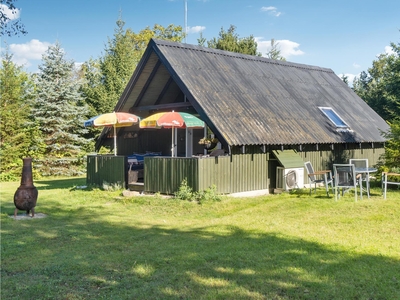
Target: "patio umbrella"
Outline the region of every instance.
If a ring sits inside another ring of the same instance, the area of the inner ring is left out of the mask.
[[[171,111],[173,112],[165,112],[157,113],[146,118],[141,120],[139,124],[140,128],[172,128],[172,148],[171,146],[172,158],[174,155],[174,128],[190,128],[195,129],[200,128],[204,128],[204,122],[193,115],[188,113],[181,112],[177,112]]]
[[[129,113],[123,112],[113,112],[99,115],[92,118],[84,122],[84,127],[113,127],[114,131],[114,155],[117,155],[116,130],[116,128],[123,127],[128,127],[139,122],[139,117],[135,115]]]

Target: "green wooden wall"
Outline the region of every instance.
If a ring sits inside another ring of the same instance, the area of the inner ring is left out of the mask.
[[[126,166],[127,168],[127,158],[124,156],[102,155],[89,155],[87,158],[87,174],[86,181],[87,185],[102,186],[106,182],[110,184],[118,184],[125,188],[126,187],[127,177]]]
[[[259,146],[249,146],[244,148],[239,147],[231,149],[231,156],[206,157],[201,158],[197,157],[187,158],[179,157],[175,158],[169,157],[146,157],[144,161],[144,190],[148,192],[159,192],[165,194],[172,194],[178,190],[182,182],[185,178],[189,185],[196,191],[204,190],[214,185],[219,193],[234,193],[268,189],[271,193],[276,186],[276,167],[280,164],[270,152],[263,153]],[[305,161],[311,161],[315,170],[332,169],[333,163],[347,163],[350,158],[368,158],[370,166],[374,166],[384,152],[384,148],[357,149],[356,147],[349,149],[344,145],[335,145],[333,150],[326,144],[318,150],[298,151],[298,155]],[[99,155],[87,157],[87,184],[101,186],[103,182],[118,183],[125,187],[127,179],[127,162],[125,156]],[[304,177],[307,184],[307,175],[304,169]]]
[[[214,185],[219,193],[233,193],[267,189],[269,185],[268,172],[268,160],[269,154],[265,153],[247,153],[228,156],[224,156],[200,158],[182,158],[160,157],[145,157],[144,190],[148,192],[158,192],[168,194],[172,194],[179,189],[182,181],[186,179],[189,185],[196,191],[204,190]]]

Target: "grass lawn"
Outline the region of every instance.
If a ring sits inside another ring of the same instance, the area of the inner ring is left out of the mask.
[[[10,217],[14,212],[13,196],[20,182],[1,183],[1,299],[400,299],[400,190],[389,190],[387,200],[383,200],[380,188],[373,188],[371,198],[354,202],[354,197],[348,193],[336,203],[333,197],[327,198],[322,188],[311,196],[304,190],[288,193],[250,198],[224,198],[219,202],[197,203],[154,196],[122,197],[119,192],[73,189],[86,183],[84,178],[34,181],[39,193],[36,211],[47,217],[16,220]]]

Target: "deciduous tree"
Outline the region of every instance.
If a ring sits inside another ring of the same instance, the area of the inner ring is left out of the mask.
[[[86,82],[82,88],[84,96],[91,109],[91,114],[96,115],[113,111],[114,108],[141,58],[151,38],[155,38],[180,42],[184,37],[184,33],[181,26],[170,25],[166,27],[156,24],[153,28],[147,27],[138,33],[133,32],[131,29],[124,30],[125,22],[120,18],[116,22],[117,26],[115,30],[113,38],[109,38],[104,55],[98,59],[92,59],[83,65],[83,72]]]
[[[1,30],[0,32],[0,36],[12,36],[22,34],[27,34],[24,25],[21,21],[17,16],[19,13],[19,9],[13,4],[18,0],[0,0],[0,26]]]
[[[40,154],[40,150],[34,146],[33,139],[35,139],[35,128],[26,126],[31,107],[30,95],[33,89],[33,85],[27,73],[23,71],[21,67],[12,62],[12,57],[7,48],[2,59],[2,63],[0,71],[0,135],[0,180],[12,180],[20,177],[22,162],[22,158],[26,156],[36,156]]]
[[[385,148],[385,153],[383,157],[383,163],[387,168],[400,167],[400,44],[391,43],[392,52],[379,55],[377,59],[373,61],[372,66],[367,72],[362,72],[359,78],[354,81],[354,91],[362,98],[384,119],[390,124],[390,131],[382,134],[388,139]]]
[[[383,118],[388,121],[392,121],[400,116],[400,43],[397,45],[391,42],[392,54],[387,53],[379,55],[378,59],[373,61],[372,66],[367,72],[363,71],[360,75],[354,82],[354,91],[363,99]]]

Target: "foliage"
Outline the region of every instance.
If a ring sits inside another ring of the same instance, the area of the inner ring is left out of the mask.
[[[286,59],[285,58],[281,56],[281,52],[279,47],[279,43],[276,43],[274,39],[271,39],[271,49],[266,53],[266,57],[270,59],[277,60],[286,61]]]
[[[214,185],[211,187],[203,191],[194,192],[187,182],[187,179],[184,179],[181,183],[181,184],[178,190],[174,194],[175,198],[181,200],[191,201],[195,201],[199,203],[201,203],[205,201],[220,201],[221,199],[220,195],[218,195],[216,186]]]
[[[107,113],[113,111],[128,82],[141,58],[151,38],[155,38],[176,41],[182,41],[184,34],[180,26],[169,25],[167,28],[157,24],[151,29],[148,27],[135,34],[131,29],[124,30],[125,22],[120,18],[116,21],[117,26],[112,39],[109,38],[105,52],[103,56],[96,60],[91,59],[82,66],[82,76],[86,79],[85,84],[81,87],[86,101],[89,105],[91,110],[90,112],[91,116]],[[93,129],[93,136],[99,133],[99,129]]]
[[[200,139],[198,143],[201,144],[215,144],[219,142],[220,141],[216,138],[206,137],[202,137],[204,138]]]
[[[119,191],[123,190],[121,183],[108,183],[107,181],[103,181],[102,188],[105,191]]]
[[[21,70],[23,69],[12,62],[12,56],[8,52],[8,48],[3,56],[0,72],[0,133],[0,156],[1,160],[0,169],[0,181],[11,180],[21,177],[22,158],[32,156],[40,156],[43,150],[42,144],[33,142],[40,136],[37,126],[27,126],[28,118],[31,108],[32,103],[31,96],[34,88],[33,83],[28,74]]]
[[[388,139],[385,145],[385,152],[382,157],[383,163],[388,171],[392,168],[400,167],[400,118],[390,123],[390,131],[386,133],[383,133],[384,137]]]
[[[389,54],[387,53],[379,55],[378,59],[373,61],[372,67],[368,69],[368,72],[363,71],[358,78],[354,81],[354,91],[373,109],[384,119],[390,122],[400,116],[400,43],[398,44],[391,43],[391,46],[393,53]]]
[[[212,185],[212,186],[205,190],[197,192],[196,198],[197,198],[199,203],[202,203],[206,201],[211,201],[213,202],[217,201],[221,201],[222,198],[221,197],[217,192],[217,190],[216,185]]]
[[[0,26],[1,30],[0,33],[0,37],[5,35],[10,37],[12,36],[21,34],[26,35],[27,33],[23,24],[19,18],[15,18],[20,10],[13,4],[18,0],[1,0],[0,5]]]
[[[384,119],[390,124],[390,132],[382,133],[388,140],[385,146],[385,153],[381,159],[380,164],[384,166],[384,169],[389,169],[392,167],[400,167],[400,77],[400,43],[397,44],[391,43],[393,53],[389,54],[387,53],[379,55],[378,59],[374,61],[372,67],[368,69],[368,72],[362,72],[359,78],[354,81],[354,91],[362,98]]]
[[[399,299],[400,223],[400,192],[394,188],[389,191],[387,201],[382,201],[381,188],[371,187],[372,197],[355,203],[353,197],[347,193],[336,203],[333,198],[310,196],[308,190],[297,193],[244,198],[225,197],[219,202],[206,202],[200,206],[194,202],[148,196],[131,197],[128,203],[123,202],[118,191],[81,190],[74,187],[85,185],[85,177],[35,181],[39,194],[35,218],[22,218],[24,213],[20,212],[18,221],[13,219],[13,195],[20,183],[16,182],[2,184],[0,189],[1,233],[1,299],[315,299]],[[317,195],[325,195],[325,189],[317,189]]]
[[[74,62],[66,60],[64,52],[58,42],[54,46],[50,46],[42,58],[42,63],[39,67],[40,72],[36,78],[35,103],[31,113],[32,125],[38,125],[44,139],[36,142],[45,144],[44,157],[42,158],[34,157],[37,166],[42,174],[49,175],[66,175],[81,174],[84,163],[83,157],[84,153],[83,149],[88,142],[83,136],[86,132],[83,123],[87,114],[87,108],[79,91],[80,83],[75,77],[74,68]]]
[[[188,179],[184,179],[181,183],[181,184],[178,190],[174,194],[175,198],[182,200],[194,201],[195,197],[195,194],[190,186],[188,185],[187,180]]]
[[[261,56],[261,53],[257,52],[257,43],[252,35],[248,37],[240,38],[236,32],[236,27],[232,24],[226,32],[222,26],[218,38],[213,38],[207,42],[209,48],[217,49],[239,53],[251,55]],[[198,43],[202,42],[200,39]]]
[[[347,75],[343,74],[342,74],[341,78],[343,82],[347,85],[349,85],[349,80]]]

